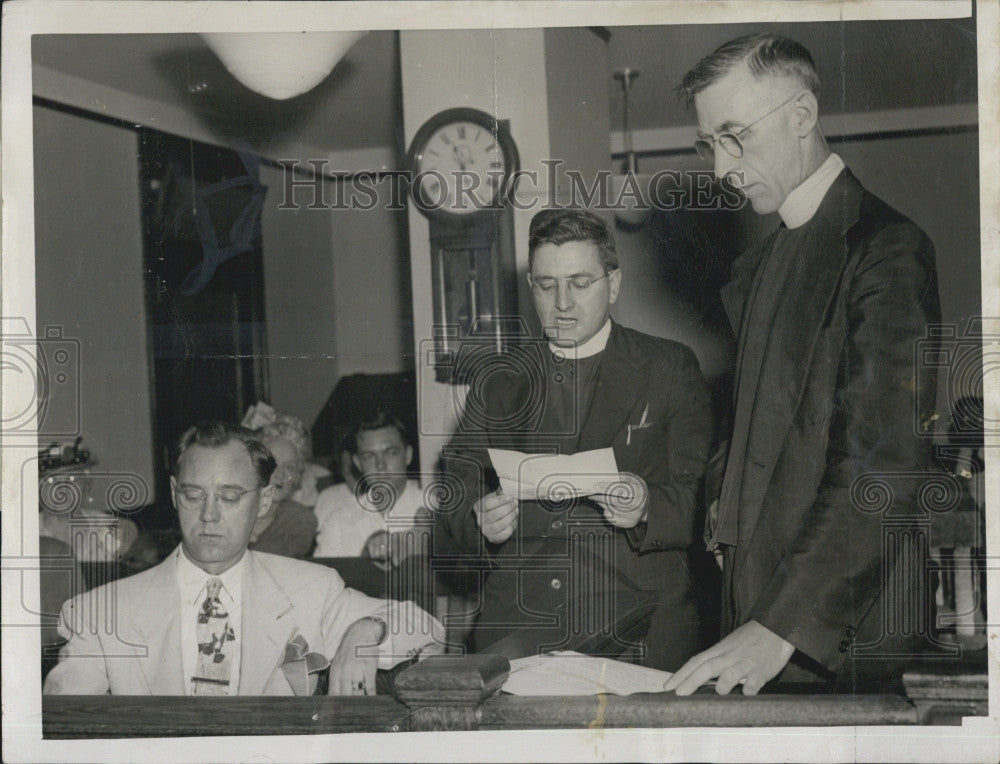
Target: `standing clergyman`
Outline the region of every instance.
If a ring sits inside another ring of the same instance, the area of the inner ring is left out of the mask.
[[[894,517],[905,517],[915,506],[913,473],[930,468],[930,445],[917,434],[916,414],[922,423],[932,412],[936,393],[932,376],[917,380],[914,348],[940,313],[932,243],[920,228],[867,191],[829,148],[818,126],[818,78],[810,53],[797,42],[771,35],[754,35],[727,42],[686,74],[680,89],[698,113],[698,154],[714,164],[717,177],[732,173],[757,214],[780,213],[780,228],[733,263],[733,281],[723,289],[723,302],[738,337],[733,424],[717,510],[710,528],[710,547],[721,552],[724,568],[723,627],[728,634],[720,643],[692,658],[665,686],[685,695],[713,677],[721,695],[742,683],[744,694],[755,694],[767,683],[818,683],[824,688],[850,692],[894,689],[910,639],[924,624],[899,623],[906,610],[886,599],[889,592],[918,592],[922,573],[902,549],[896,554],[883,551],[884,512],[864,511],[851,497],[858,478],[877,476],[891,487]]]

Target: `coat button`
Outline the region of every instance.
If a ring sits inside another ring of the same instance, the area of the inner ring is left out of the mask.
[[[560,520],[556,520],[551,523],[551,528],[555,530],[559,529],[563,526],[563,522]]]
[[[847,639],[840,641],[838,648],[839,652],[844,653],[848,652],[850,648],[850,643]]]
[[[553,578],[550,583],[550,585],[553,589],[557,590],[561,588],[562,584],[561,580],[557,578]]]
[[[662,548],[663,547],[663,543],[661,540],[657,539],[652,542],[654,547],[658,548]]]
[[[845,630],[846,636],[851,639],[855,637],[857,633],[856,629],[852,626],[848,626]]]

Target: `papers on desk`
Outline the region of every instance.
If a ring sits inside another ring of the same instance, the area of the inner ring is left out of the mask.
[[[557,502],[587,496],[607,494],[609,485],[619,480],[619,474],[613,450],[609,448],[581,452],[570,455],[527,454],[523,452],[489,448],[488,453],[499,479],[504,494],[518,497],[519,500]]]
[[[628,695],[636,693],[662,692],[664,683],[671,677],[671,673],[606,658],[593,657],[572,651],[558,651],[550,653],[512,660],[508,678],[501,690],[514,695],[531,696],[571,696],[605,694]]]

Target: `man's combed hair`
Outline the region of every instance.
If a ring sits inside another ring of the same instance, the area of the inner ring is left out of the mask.
[[[820,85],[819,78],[812,56],[804,46],[791,39],[772,34],[761,33],[741,37],[727,42],[699,61],[685,76],[676,90],[690,108],[694,103],[695,96],[724,76],[736,66],[744,62],[755,77],[772,76],[795,76],[818,97]]]
[[[605,221],[593,213],[582,210],[566,209],[545,209],[537,213],[531,221],[529,231],[529,272],[533,266],[535,250],[543,244],[561,245],[571,242],[580,241],[593,243],[599,249],[599,261],[606,274],[619,267],[615,241],[610,228]]]
[[[257,433],[247,428],[227,422],[219,421],[209,421],[196,424],[183,433],[179,440],[174,463],[174,474],[177,475],[180,459],[193,444],[208,448],[222,448],[232,441],[241,442],[249,453],[259,480],[259,487],[267,486],[276,467],[276,461]]]
[[[399,418],[389,411],[379,410],[374,414],[366,417],[356,422],[348,442],[348,448],[352,454],[358,454],[358,438],[361,433],[382,429],[387,427],[396,428],[404,445],[409,445],[406,427]]]

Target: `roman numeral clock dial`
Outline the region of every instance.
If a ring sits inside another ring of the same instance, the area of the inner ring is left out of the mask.
[[[515,145],[505,125],[487,113],[472,109],[460,108],[443,111],[436,115],[421,127],[413,141],[408,160],[411,184],[411,199],[421,212],[431,218],[455,223],[479,217],[504,207],[512,191],[511,180],[518,167],[518,157]]]
[[[407,155],[410,203],[428,218],[433,318],[417,356],[433,367],[438,383],[471,384],[477,369],[490,368],[491,359],[508,353],[510,344],[518,342],[517,266],[515,257],[513,208],[509,203],[519,168],[519,157],[507,123],[483,111],[459,107],[435,114],[417,131]]]

